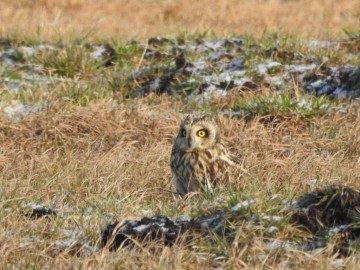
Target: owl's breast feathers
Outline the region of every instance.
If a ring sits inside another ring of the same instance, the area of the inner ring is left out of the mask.
[[[226,148],[222,143],[216,143],[213,147],[206,149],[196,148],[185,150],[181,150],[176,154],[172,152],[171,162],[171,166],[174,176],[176,177],[187,186],[188,191],[193,191],[199,188],[203,189],[209,181],[213,186],[219,181],[225,180],[228,178],[227,167],[233,165],[234,165]]]

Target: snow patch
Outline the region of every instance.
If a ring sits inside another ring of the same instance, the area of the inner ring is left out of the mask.
[[[41,108],[40,106],[31,105],[27,105],[22,103],[18,100],[12,100],[10,105],[4,107],[3,110],[8,117],[14,119],[26,116],[31,113],[36,113],[40,112]],[[1,109],[1,105],[0,103],[0,107]]]
[[[282,64],[278,62],[274,61],[266,61],[265,63],[261,64],[260,63],[257,67],[257,71],[259,75],[264,75],[271,69],[275,67],[282,66]]]
[[[248,208],[251,205],[255,203],[255,201],[253,200],[249,200],[251,201],[245,200],[247,201],[243,201],[238,203],[231,208],[232,211],[237,211],[244,208]]]

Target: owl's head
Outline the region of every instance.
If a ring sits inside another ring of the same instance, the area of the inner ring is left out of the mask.
[[[183,150],[190,150],[196,148],[205,149],[210,147],[215,144],[219,141],[219,134],[217,126],[214,120],[210,116],[206,115],[199,115],[197,116],[189,115],[185,117],[180,126],[179,132],[175,144]]]

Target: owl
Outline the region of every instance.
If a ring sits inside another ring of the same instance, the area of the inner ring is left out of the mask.
[[[227,170],[229,166],[234,166],[231,155],[222,141],[220,135],[217,125],[211,117],[207,115],[203,115],[195,116],[189,115],[185,117],[180,126],[179,131],[172,149],[170,163],[172,174],[172,181],[178,194],[184,195],[189,192],[200,191],[212,192],[216,182],[227,179]]]

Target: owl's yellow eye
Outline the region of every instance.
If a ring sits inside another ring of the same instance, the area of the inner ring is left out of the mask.
[[[202,138],[206,136],[207,134],[206,130],[202,130],[204,129],[200,130],[197,132],[197,136]]]

